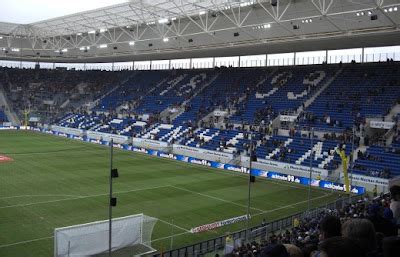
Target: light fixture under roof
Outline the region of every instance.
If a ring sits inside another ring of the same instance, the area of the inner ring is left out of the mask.
[[[76,34],[78,35],[76,36],[82,36],[82,33],[80,32]]]
[[[101,44],[97,47],[102,49],[104,48],[107,48],[107,44]]]
[[[302,20],[302,23],[312,23],[313,22],[312,18],[308,18],[310,19],[306,19]]]
[[[68,49],[63,49],[60,51],[64,52],[68,52]]]
[[[90,49],[90,46],[85,46],[78,48],[82,51],[85,51],[86,49],[86,51]]]
[[[11,48],[11,51],[14,52],[20,52],[20,49],[18,48]]]
[[[97,32],[94,30],[90,31],[89,30],[88,34],[95,34]]]
[[[163,38],[164,43],[165,42],[168,42],[169,40],[169,38]]]
[[[131,46],[134,46],[135,45],[135,41],[133,41],[129,42],[130,47]]]
[[[100,33],[103,33],[107,31],[107,29],[105,28],[101,28],[100,31]]]
[[[206,14],[206,11],[201,11],[200,10],[199,15],[203,15]]]
[[[169,20],[166,18],[162,19],[159,19],[158,22],[159,24],[163,24],[168,23]]]
[[[398,11],[398,7],[396,6],[392,7],[383,9],[383,11],[387,13],[388,12],[397,12]]]

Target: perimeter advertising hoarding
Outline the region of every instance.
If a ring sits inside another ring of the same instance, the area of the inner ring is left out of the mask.
[[[228,164],[200,159],[181,155],[177,155],[160,151],[136,147],[125,144],[114,144],[114,147],[126,150],[143,153],[154,156],[195,164],[201,165],[212,168],[220,169],[248,174],[250,169],[244,167]],[[309,185],[310,178],[297,176],[270,171],[266,171],[258,169],[252,169],[250,174],[257,176],[299,184],[304,185]],[[40,129],[30,128],[33,130],[56,135],[73,139],[81,140],[108,146],[109,142],[102,140],[77,136],[44,129]],[[345,192],[344,184],[321,180],[311,179],[311,186]],[[364,187],[356,186],[352,186],[351,191],[355,194],[363,194],[366,192]]]

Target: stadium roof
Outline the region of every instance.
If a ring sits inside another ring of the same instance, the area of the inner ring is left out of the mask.
[[[54,59],[68,61],[80,59],[103,61],[115,60],[168,58],[168,54],[181,58],[195,56],[197,51],[203,53],[208,49],[210,54],[215,50],[224,55],[235,53],[248,54],[265,53],[267,49],[287,49],[294,42],[308,50],[316,49],[319,42],[326,42],[326,39],[338,39],[343,45],[335,47],[346,47],[345,39],[351,37],[347,46],[354,46],[356,40],[359,44],[368,45],[394,44],[399,33],[400,17],[400,0],[247,0],[243,1],[235,0],[131,0],[119,4],[23,25],[0,22],[0,57],[6,58],[43,59]],[[375,39],[365,41],[367,35]],[[282,47],[273,47],[277,44]],[[254,46],[250,50],[248,46]]]

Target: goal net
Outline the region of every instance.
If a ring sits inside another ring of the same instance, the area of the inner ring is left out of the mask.
[[[54,257],[85,257],[94,256],[98,257],[107,256],[109,249],[109,220],[104,220],[90,223],[77,225],[55,229],[54,236]],[[138,256],[150,253],[156,251],[151,246],[151,235],[157,219],[152,217],[141,214],[112,219],[112,248],[113,256]]]

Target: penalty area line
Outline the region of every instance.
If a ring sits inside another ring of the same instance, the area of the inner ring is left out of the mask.
[[[229,200],[225,200],[225,199],[213,196],[198,192],[187,189],[184,188],[171,185],[171,187],[179,190],[184,191],[195,194],[206,197],[216,200],[232,204],[240,207],[247,208],[247,205],[240,204]],[[266,211],[258,208],[252,207],[249,209],[256,210],[261,212],[265,212]]]
[[[294,206],[308,202],[308,200],[304,200],[304,201],[294,203],[294,204],[287,205],[277,208],[266,211],[252,215],[254,218],[254,216],[258,216],[264,214],[273,212],[284,209],[289,208],[293,208]],[[319,199],[324,198],[333,194],[324,194],[324,195],[316,197],[310,199],[310,201],[313,201]]]
[[[13,243],[8,244],[0,245],[0,248],[4,248],[17,245],[22,244],[23,244],[39,241],[46,240],[54,238],[54,236],[48,236],[50,237],[45,237],[29,240],[21,241]]]

